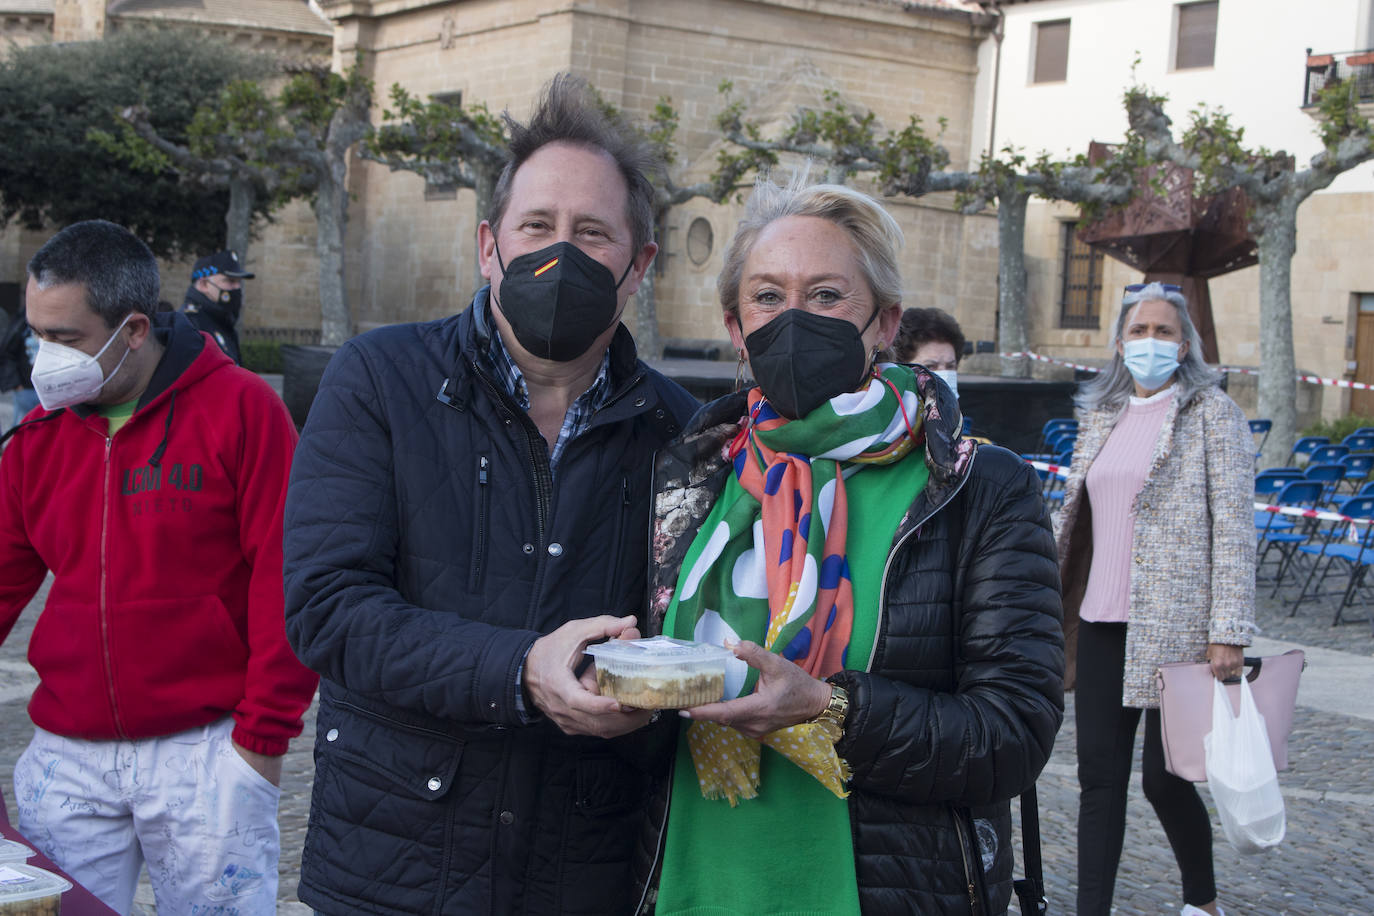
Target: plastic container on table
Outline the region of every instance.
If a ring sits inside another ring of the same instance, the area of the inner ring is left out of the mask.
[[[723,647],[659,636],[635,640],[612,640],[588,647],[586,652],[595,659],[597,683],[602,695],[609,696],[627,706],[645,709],[673,709],[688,708],[722,700],[724,692],[726,663],[734,654]]]
[[[23,862],[36,854],[34,850],[21,842],[0,838],[0,863]]]
[[[61,876],[34,866],[13,862],[0,863],[0,916],[59,916],[61,909],[61,895],[72,887],[72,883]]]

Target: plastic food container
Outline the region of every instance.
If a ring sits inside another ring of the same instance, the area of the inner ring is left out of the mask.
[[[586,652],[595,658],[597,683],[602,695],[609,696],[627,706],[645,709],[670,709],[687,708],[721,700],[724,692],[726,662],[734,653],[722,647],[659,636],[640,640],[612,640],[588,647]]]
[[[9,863],[13,862],[20,863],[24,862],[35,854],[34,850],[22,843],[8,839],[0,838],[0,863]]]
[[[61,895],[73,885],[61,876],[37,867],[15,862],[0,863],[0,916],[58,916],[61,911]]]

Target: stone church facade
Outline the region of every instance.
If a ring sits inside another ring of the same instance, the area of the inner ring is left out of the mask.
[[[823,106],[826,91],[876,114],[883,128],[900,128],[913,113],[929,124],[949,118],[945,140],[955,162],[967,161],[973,139],[970,128],[978,47],[987,30],[976,4],[953,0],[902,3],[883,0],[480,0],[322,0],[321,7],[334,23],[336,68],[360,54],[381,100],[394,82],[419,96],[449,95],[524,119],[544,82],[560,70],[586,77],[608,101],[642,122],[661,96],[669,98],[681,117],[674,177],[680,185],[708,177],[721,144],[714,120],[725,104],[717,85],[729,78],[749,118],[777,129],[799,105]],[[415,175],[356,160],[349,169],[353,201],[349,215],[347,279],[355,319],[361,329],[399,320],[426,320],[464,308],[477,284],[475,200],[471,191],[436,192]],[[954,213],[951,199],[891,200],[889,206],[908,236],[902,264],[907,304],[942,307],[957,315],[973,339],[993,337],[996,290],[996,227],[991,216],[968,218]],[[731,358],[713,286],[740,208],[697,199],[672,209],[660,231],[656,296],[661,338],[668,342],[716,343]]]
[[[914,114],[929,126],[948,118],[943,140],[957,165],[978,154],[972,113],[980,47],[992,20],[967,0],[371,0],[79,0],[0,0],[0,38],[23,43],[98,39],[121,28],[180,27],[218,33],[247,46],[306,56],[331,54],[337,71],[359,60],[376,87],[372,122],[380,123],[391,84],[398,83],[420,98],[443,93],[525,118],[545,81],[562,70],[587,78],[607,100],[642,122],[660,97],[668,97],[680,116],[674,177],[681,185],[708,177],[722,144],[714,120],[726,103],[717,88],[727,78],[750,118],[778,132],[798,106],[823,107],[827,92],[876,114],[881,129],[899,128]],[[422,178],[351,157],[346,279],[356,331],[394,322],[433,319],[464,308],[477,285],[475,200],[472,192],[427,188]],[[906,304],[941,307],[958,316],[970,339],[993,339],[996,320],[996,225],[992,215],[961,216],[948,195],[887,201],[908,237],[902,260]],[[730,357],[713,285],[741,206],[697,199],[672,209],[660,229],[656,292],[659,333],[664,342],[716,347]],[[299,201],[278,212],[247,254],[257,278],[248,284],[243,335],[307,343],[318,329],[318,285],[313,216]],[[10,228],[0,233],[0,281],[22,280],[25,261],[48,235]],[[164,297],[176,301],[187,283],[187,264],[164,264]]]

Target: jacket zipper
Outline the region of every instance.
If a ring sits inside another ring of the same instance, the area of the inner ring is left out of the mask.
[[[970,913],[974,916],[979,916],[980,910],[974,875],[969,857],[970,849],[964,827],[959,812],[951,806],[949,811],[957,833],[967,886],[967,890],[970,906]]]
[[[910,538],[914,536],[924,523],[948,506],[961,491],[969,479],[977,453],[975,449],[967,471],[947,498],[938,506],[910,527],[888,554],[885,560],[879,597],[879,617],[874,639],[874,651],[870,653],[865,669],[865,673],[871,673],[872,667],[877,655],[877,648],[881,643],[887,617],[886,596],[888,580],[894,558]]]
[[[469,372],[481,381],[494,401],[504,413],[506,424],[519,424],[524,437],[529,460],[529,468],[534,484],[536,507],[535,550],[544,551],[549,503],[552,495],[552,477],[547,444],[524,410],[480,371],[472,357],[467,358]],[[536,558],[537,566],[525,622],[526,629],[533,626],[538,606],[545,566],[544,556]],[[538,460],[542,451],[543,461]]]
[[[487,455],[479,455],[477,475],[478,503],[474,535],[474,541],[470,574],[470,590],[476,592],[482,588],[488,523],[490,492],[489,478],[490,468],[490,461]]]
[[[105,436],[104,471],[105,485],[103,489],[100,546],[99,601],[99,616],[102,654],[104,659],[107,689],[116,731],[121,738],[128,738],[120,715],[113,670],[113,661],[110,645],[110,632],[108,590],[108,550],[110,503],[111,488],[113,484],[111,466],[112,436]]]
[[[664,811],[660,822],[654,855],[651,860],[640,899],[633,912],[637,916],[645,916],[645,907],[651,891],[655,886],[654,877],[664,850],[665,834],[671,807],[672,786],[675,780],[675,771],[677,763],[677,754],[675,749],[667,776],[667,787],[665,791]]]
[[[603,605],[607,613],[619,614],[620,610],[612,606],[619,581],[618,571],[622,560],[624,532],[630,505],[630,497],[628,477],[622,478],[621,499],[616,523],[613,532],[613,545],[612,562],[609,568],[603,600]],[[642,625],[645,621],[638,621]]]

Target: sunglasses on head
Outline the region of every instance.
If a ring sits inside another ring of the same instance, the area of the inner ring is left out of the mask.
[[[1167,283],[1152,284],[1146,283],[1135,283],[1124,286],[1124,291],[1128,293],[1138,292],[1146,288],[1151,285],[1160,285],[1164,291],[1182,293],[1182,287],[1178,285]]]

